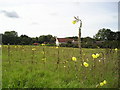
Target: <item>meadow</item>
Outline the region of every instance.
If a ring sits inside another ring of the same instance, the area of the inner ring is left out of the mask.
[[[118,71],[118,54],[119,50],[115,49],[103,49],[99,48],[93,49],[87,48],[82,48],[82,55],[80,55],[79,50],[79,48],[56,47],[44,46],[23,45],[3,45],[2,48],[2,88],[118,88],[118,76],[119,78]],[[93,57],[92,55],[97,53],[98,55],[99,53],[98,57]]]

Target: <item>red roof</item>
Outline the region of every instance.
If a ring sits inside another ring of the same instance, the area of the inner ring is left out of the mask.
[[[59,42],[64,42],[73,41],[73,39],[63,38],[57,38]]]

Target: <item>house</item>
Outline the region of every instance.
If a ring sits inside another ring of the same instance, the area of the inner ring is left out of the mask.
[[[76,42],[74,39],[64,38],[56,38],[56,45],[59,46],[61,44],[65,44],[69,41],[73,43],[77,43]]]
[[[33,43],[33,45],[39,45],[39,43]]]

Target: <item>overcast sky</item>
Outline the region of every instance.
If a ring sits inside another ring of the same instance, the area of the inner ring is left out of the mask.
[[[61,37],[76,36],[78,35],[78,31],[79,23],[75,24],[76,25],[72,24],[72,21],[75,19],[72,17],[77,16],[79,16],[83,23],[82,32],[82,37],[90,36],[91,37],[97,33],[99,29],[106,28],[110,29],[113,31],[118,31],[118,1],[120,0],[100,0],[98,3],[98,0],[88,0],[42,0],[0,0],[0,33],[4,33],[6,31],[14,30],[18,32],[19,36],[22,34],[25,34],[31,37],[37,37],[41,35],[46,35],[50,34],[54,36]]]

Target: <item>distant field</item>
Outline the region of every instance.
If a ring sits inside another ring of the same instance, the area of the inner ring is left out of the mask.
[[[2,87],[5,88],[118,88],[118,51],[120,50],[100,49],[82,49],[82,57],[80,56],[78,48],[65,48],[61,47],[57,48],[55,47],[41,46],[37,46],[13,45],[7,46],[9,45],[3,45],[2,48]],[[100,56],[97,58],[93,58],[92,55],[94,53],[98,53]],[[85,67],[83,64],[84,62],[89,63],[88,67]],[[75,61],[72,60],[72,57],[76,57],[77,60]],[[103,81],[107,81],[104,84]]]

